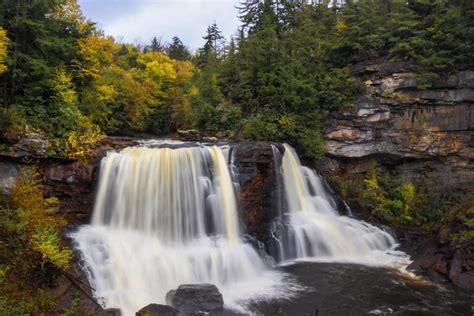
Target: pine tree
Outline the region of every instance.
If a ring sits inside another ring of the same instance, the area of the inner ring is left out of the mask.
[[[212,51],[217,57],[221,53],[225,45],[224,38],[215,21],[214,23],[207,28],[207,32],[205,36],[202,38],[206,41],[202,50],[202,54],[208,54]]]
[[[164,46],[161,41],[161,39],[159,40],[155,35],[152,40],[149,46],[147,47],[149,51],[154,52],[163,52],[164,50]]]
[[[190,60],[191,56],[190,52],[179,38],[179,37],[176,36],[172,38],[172,43],[168,46],[167,51],[168,56],[174,59],[179,60]]]

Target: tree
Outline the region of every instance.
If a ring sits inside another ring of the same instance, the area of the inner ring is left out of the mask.
[[[202,50],[203,54],[208,54],[212,52],[217,55],[223,50],[224,44],[224,38],[215,21],[212,25],[208,26],[206,35],[202,38],[206,41]]]
[[[190,60],[191,56],[190,52],[189,51],[179,38],[179,37],[175,36],[172,40],[172,43],[168,46],[167,51],[168,56],[174,59],[179,60]]]
[[[153,37],[153,38],[149,46],[147,46],[147,49],[152,52],[164,52],[165,48],[161,41],[161,39],[157,39],[157,37]]]
[[[9,39],[7,36],[5,29],[4,29],[0,27],[0,74],[6,72],[7,68],[6,64],[5,64],[8,51]]]
[[[78,53],[76,44],[78,39],[86,35],[72,19],[65,19],[62,11],[63,5],[73,3],[72,1],[52,0],[22,1],[4,0],[0,10],[0,21],[7,32],[11,41],[10,48],[10,53],[7,58],[8,71],[1,77],[3,89],[1,97],[5,108],[15,106],[20,114],[34,127],[46,119],[46,116],[37,121],[33,116],[38,112],[36,107],[41,106],[47,111],[47,105],[52,94],[45,92],[53,90],[52,86],[58,65],[69,65]]]

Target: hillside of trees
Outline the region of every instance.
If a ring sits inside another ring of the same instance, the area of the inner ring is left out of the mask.
[[[234,37],[226,41],[216,24],[210,25],[204,36],[205,45],[192,54],[177,36],[167,45],[155,38],[147,45],[122,44],[103,34],[94,24],[83,16],[76,0],[53,0],[21,1],[5,0],[0,8],[0,78],[1,82],[0,109],[0,133],[36,131],[54,140],[51,155],[63,153],[58,148],[77,143],[92,143],[102,135],[168,135],[180,129],[195,128],[206,134],[236,138],[288,141],[301,148],[308,157],[318,157],[325,151],[320,133],[325,115],[332,110],[349,106],[353,97],[362,91],[363,86],[351,71],[357,63],[380,57],[412,61],[418,65],[421,83],[456,69],[474,68],[474,2],[466,0],[370,0],[348,1],[338,7],[325,0],[310,4],[305,1],[245,1],[237,8],[241,21],[241,26]]]

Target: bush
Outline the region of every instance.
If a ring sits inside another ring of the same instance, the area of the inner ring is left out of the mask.
[[[34,169],[23,169],[19,178],[12,188],[10,199],[4,202],[0,206],[0,315],[20,315],[29,314],[34,315],[51,314],[56,304],[54,298],[48,289],[48,285],[52,283],[57,272],[68,268],[72,255],[72,251],[61,244],[60,232],[66,222],[62,217],[49,215],[48,209],[55,200],[44,199],[38,180],[38,175]]]
[[[93,149],[99,141],[101,141],[105,136],[101,132],[99,128],[95,126],[93,126],[82,133],[75,131],[71,132],[66,139],[64,144],[66,157],[75,160],[86,160],[90,158]]]

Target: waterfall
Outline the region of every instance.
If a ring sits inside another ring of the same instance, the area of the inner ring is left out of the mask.
[[[278,230],[271,232],[281,245],[280,261],[295,259],[310,259],[328,261],[350,262],[377,265],[391,264],[396,265],[406,259],[403,253],[394,251],[397,245],[393,237],[388,233],[372,225],[348,216],[341,216],[336,209],[336,205],[331,197],[326,191],[322,178],[309,168],[302,166],[293,148],[286,144],[284,144],[285,152],[281,160],[281,176],[283,180],[287,210],[284,215],[276,219],[272,227],[278,226]]]
[[[138,147],[128,148],[118,152],[111,152],[102,161],[97,195],[91,224],[82,227],[71,235],[82,256],[85,270],[97,298],[101,298],[107,308],[120,308],[124,315],[132,315],[142,307],[152,303],[165,303],[165,296],[168,291],[186,283],[213,283],[222,291],[226,305],[234,308],[243,300],[271,297],[283,295],[284,274],[269,270],[255,250],[248,244],[242,241],[237,212],[236,199],[225,151],[219,147],[194,146],[186,148],[156,148]]]

